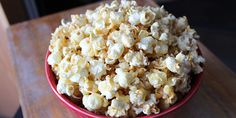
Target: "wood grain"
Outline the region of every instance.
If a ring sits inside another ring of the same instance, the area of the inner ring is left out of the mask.
[[[88,9],[93,9],[100,4],[96,3],[94,4],[88,5],[60,13],[48,16],[38,19],[21,23],[14,25],[9,28],[9,35],[12,54],[14,58],[14,62],[16,67],[18,88],[20,92],[20,101],[22,108],[24,117],[35,118],[47,117],[48,118],[74,118],[75,114],[65,107],[53,93],[50,89],[48,84],[46,78],[44,71],[44,57],[46,53],[49,43],[50,38],[50,34],[59,24],[61,18],[69,18],[70,14],[79,13],[84,13]],[[236,101],[235,103],[236,95],[235,88],[236,82],[236,77],[234,73],[230,70],[202,44],[199,43],[200,47],[207,62],[205,69],[204,75],[204,79],[200,89],[196,95],[184,106],[180,109],[170,114],[165,117],[177,117],[181,118],[186,117],[194,117],[198,118],[205,117],[232,117],[236,116]],[[138,3],[142,5],[149,5],[153,6],[157,5],[152,1],[150,0],[144,1],[142,0],[138,0]]]
[[[0,101],[0,118],[1,116],[6,117],[13,117],[15,113],[19,106],[18,96],[16,87],[14,83],[15,83],[15,79],[16,79],[14,67],[13,67],[10,54],[10,51],[8,47],[7,33],[6,30],[9,26],[9,24],[6,17],[1,4],[0,2],[0,76],[0,96],[1,94]]]

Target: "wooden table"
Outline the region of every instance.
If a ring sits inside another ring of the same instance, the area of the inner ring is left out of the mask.
[[[55,29],[59,24],[61,18],[69,18],[70,14],[77,13],[84,13],[88,9],[94,9],[99,3],[93,4],[77,8],[67,11],[55,14],[37,19],[17,24],[10,27],[8,31],[11,51],[13,57],[17,75],[17,80],[15,80],[18,86],[18,90],[20,97],[20,102],[22,109],[24,117],[33,118],[74,118],[75,114],[65,107],[53,93],[48,84],[44,71],[44,59],[49,43],[50,35]],[[200,42],[199,45],[205,58],[207,62],[205,67],[204,78],[199,91],[197,93],[188,103],[181,108],[173,112],[165,117],[172,117],[183,118],[187,117],[196,118],[204,118],[208,117],[215,118],[236,117],[236,75],[227,67],[213,54]],[[152,1],[148,0],[148,1],[139,0],[138,3],[142,5],[148,5],[155,6],[156,4]]]

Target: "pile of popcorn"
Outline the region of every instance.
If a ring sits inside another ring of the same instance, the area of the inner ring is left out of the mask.
[[[191,29],[185,17],[176,18],[174,15],[170,14],[161,7],[138,6],[135,1],[131,1],[121,0],[120,2],[114,1],[110,4],[105,4],[100,6],[94,10],[87,10],[85,14],[75,15],[71,15],[71,21],[67,22],[62,21],[62,25],[59,26],[52,35],[49,48],[50,54],[48,58],[48,64],[51,65],[52,69],[57,76],[58,81],[57,88],[58,93],[66,95],[82,101],[83,106],[88,110],[97,113],[113,117],[121,117],[125,116],[134,117],[140,114],[157,114],[162,110],[167,108],[174,104],[178,99],[180,95],[186,94],[191,88],[190,83],[194,76],[192,75],[200,74],[203,70],[200,64],[204,63],[204,58],[198,54],[198,48],[196,39],[199,38],[194,29]]]

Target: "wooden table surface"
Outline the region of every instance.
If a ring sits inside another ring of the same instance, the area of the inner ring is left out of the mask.
[[[24,117],[29,118],[72,118],[76,117],[74,113],[65,107],[54,94],[50,88],[45,76],[44,67],[44,62],[45,56],[49,43],[50,35],[60,23],[60,18],[69,18],[70,14],[77,13],[84,13],[88,9],[93,9],[100,4],[98,3],[93,4],[77,8],[67,11],[55,14],[30,21],[28,21],[11,26],[8,30],[11,53],[14,61],[14,65],[16,69],[17,79],[16,81],[18,90],[20,95],[20,102]],[[200,48],[202,51],[203,55],[206,59],[206,64],[203,77],[204,78],[199,90],[195,96],[185,105],[176,111],[169,114],[164,117],[186,118],[184,117],[193,118],[216,118],[236,117],[236,75],[227,67],[201,43],[199,43]],[[154,2],[150,0],[145,1],[141,0],[137,0],[140,5],[146,5],[157,6]]]

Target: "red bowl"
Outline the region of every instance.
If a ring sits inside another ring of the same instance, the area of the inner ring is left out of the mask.
[[[50,53],[49,49],[46,54],[45,61],[45,68],[46,76],[51,88],[56,96],[62,101],[62,103],[70,109],[74,111],[78,117],[95,118],[107,118],[107,116],[101,115],[96,114],[78,106],[72,102],[64,95],[62,95],[58,93],[56,87],[57,89],[57,81],[54,73],[51,69],[51,66],[47,63],[47,59]],[[147,118],[160,117],[166,115],[166,114],[171,112],[179,108],[185,104],[186,102],[190,100],[197,91],[198,90],[202,79],[202,74],[204,73],[201,73],[197,75],[196,76],[192,82],[193,82],[190,90],[183,98],[176,103],[170,107],[162,111],[158,114],[154,114],[145,116],[141,116],[140,118]],[[199,49],[199,54],[201,54],[200,50]]]

